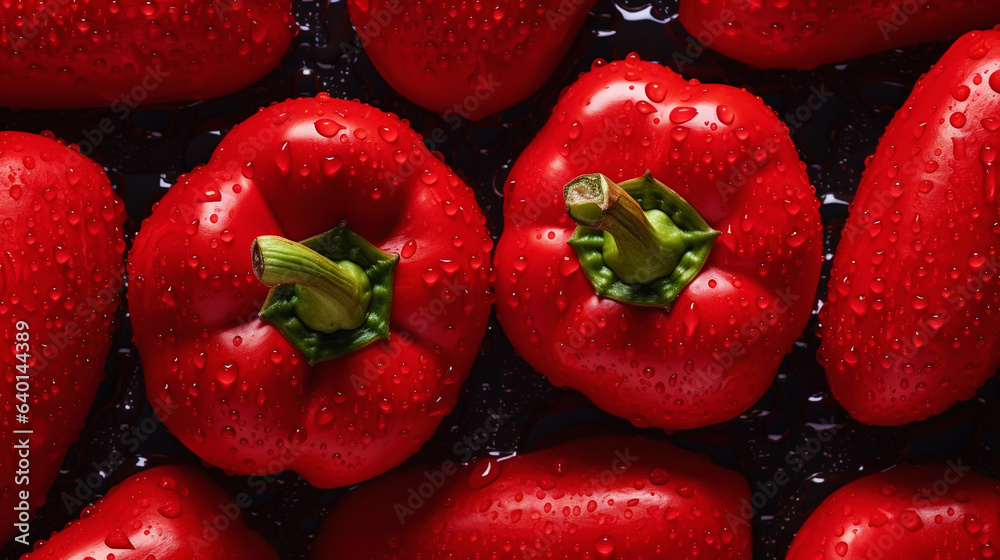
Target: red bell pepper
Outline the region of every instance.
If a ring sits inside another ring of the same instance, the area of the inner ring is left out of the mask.
[[[362,45],[379,73],[393,88],[415,103],[442,114],[447,120],[461,117],[477,120],[519,103],[530,96],[550,77],[569,50],[595,0],[546,0],[535,2],[504,0],[487,4],[454,0],[428,2],[424,0],[351,0],[346,4]]]
[[[679,13],[681,23],[690,34],[703,44],[731,58],[762,68],[782,68],[809,69],[822,64],[843,61],[912,44],[953,39],[964,32],[1000,23],[1000,11],[995,0],[900,0],[884,1],[862,0],[681,0]]]
[[[918,560],[950,560],[987,559],[995,557],[1000,541],[1000,522],[996,519],[1000,506],[1000,481],[972,472],[959,461],[945,465],[901,466],[864,477],[845,486],[826,499],[808,519],[795,537],[785,560],[897,559]]]
[[[23,544],[29,543],[29,522],[36,508],[43,504],[70,445],[77,439],[102,377],[119,299],[117,291],[122,288],[125,210],[102,168],[75,150],[49,137],[17,132],[0,132],[0,247],[0,326],[5,346],[2,400],[4,413],[0,435],[0,538],[4,543],[16,537]]]
[[[0,106],[19,108],[62,108],[107,107],[125,116],[139,104],[210,98],[234,92],[255,82],[272,70],[287,51],[294,29],[290,0],[242,0],[207,2],[200,0],[91,0],[85,3],[60,0],[44,2],[6,2],[0,10]]]
[[[689,82],[666,68],[631,55],[625,61],[598,64],[564,92],[551,118],[513,167],[505,192],[505,226],[495,257],[498,318],[516,350],[551,381],[584,391],[598,406],[639,425],[681,430],[726,421],[748,408],[764,393],[809,317],[821,265],[821,229],[817,201],[786,128],[760,99],[733,87]]]
[[[970,33],[958,40],[932,69],[919,81],[910,97],[891,122],[876,151],[869,159],[834,260],[827,303],[820,314],[822,343],[819,355],[834,395],[853,417],[871,425],[899,425],[937,415],[961,400],[968,399],[1000,367],[1000,335],[994,319],[1000,300],[997,283],[1000,230],[995,222],[1000,205],[997,194],[1000,141],[1000,31]]]
[[[694,453],[642,438],[597,437],[573,441],[544,450],[506,459],[491,458],[464,465],[447,462],[436,468],[393,473],[349,493],[336,503],[319,535],[312,556],[316,559],[363,560],[417,558],[428,560],[459,558],[503,560],[542,558],[606,559],[695,558],[705,560],[751,558],[752,546],[749,521],[739,510],[751,498],[745,479]]]
[[[178,560],[185,559],[276,560],[280,557],[265,540],[245,526],[239,504],[202,473],[187,467],[165,466],[147,470],[128,479],[112,488],[105,497],[82,511],[79,521],[70,524],[47,540],[36,543],[34,550],[22,556],[20,560],[135,559]]]
[[[320,96],[293,100],[264,109],[228,133],[208,164],[181,178],[143,224],[130,255],[129,301],[137,347],[143,362],[149,399],[183,405],[163,421],[185,444],[207,462],[241,474],[273,473],[290,467],[318,487],[344,486],[370,478],[402,462],[423,444],[454,405],[484,336],[491,302],[488,279],[491,242],[473,194],[405,123],[368,105]]]

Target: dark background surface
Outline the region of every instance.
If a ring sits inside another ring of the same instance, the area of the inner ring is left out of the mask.
[[[676,1],[603,0],[594,8],[564,65],[531,100],[484,120],[457,126],[403,99],[385,84],[355,44],[343,1],[295,1],[299,33],[285,62],[260,83],[229,97],[190,104],[142,108],[121,119],[110,110],[0,112],[0,128],[36,132],[51,130],[64,140],[97,144],[91,156],[105,167],[128,208],[130,240],[154,203],[181,174],[206,161],[226,131],[271,102],[326,91],[337,97],[356,98],[407,119],[425,137],[441,128],[448,140],[434,146],[476,192],[497,236],[501,227],[502,187],[510,165],[545,121],[559,93],[597,58],[620,59],[633,51],[680,71],[685,77],[743,87],[763,98],[788,124],[822,202],[827,258],[831,257],[867,156],[918,77],[944,52],[946,45],[922,45],[806,72],[754,70],[707,50],[702,53],[676,20]],[[456,409],[410,463],[437,464],[456,457],[456,447],[499,409],[514,416],[482,446],[480,453],[522,451],[551,434],[603,433],[642,434],[708,453],[719,463],[744,473],[754,491],[784,469],[792,480],[764,503],[754,520],[755,559],[782,558],[797,528],[825,496],[849,481],[900,462],[944,461],[957,458],[986,475],[1000,476],[1000,407],[996,377],[977,396],[928,421],[897,428],[871,428],[852,421],[831,397],[816,358],[815,318],[783,365],[773,386],[754,408],[726,424],[667,435],[655,429],[640,430],[597,409],[578,393],[553,387],[516,356],[494,322]],[[74,447],[31,532],[38,537],[59,529],[113,484],[150,465],[170,463],[202,464],[154,418],[145,398],[140,363],[131,342],[126,309],[120,309],[120,328],[108,362],[106,379],[79,443]],[[292,473],[279,474],[262,487],[212,468],[214,478],[233,494],[244,492],[254,501],[246,520],[288,559],[305,558],[322,515],[344,490],[319,491]],[[796,113],[818,90],[834,93],[820,108]],[[114,120],[117,131],[94,142],[97,124],[106,117]],[[0,558],[18,558],[24,547],[8,545]],[[825,295],[827,264],[818,299]],[[82,490],[82,499],[65,499]]]

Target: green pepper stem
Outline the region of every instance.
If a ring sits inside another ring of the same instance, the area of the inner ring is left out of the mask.
[[[616,183],[602,174],[592,174],[578,177],[564,187],[564,198],[569,216],[579,225],[603,231],[609,234],[603,254],[605,263],[624,283],[647,284],[657,279],[670,275],[677,267],[691,242],[708,234],[714,239],[719,233],[686,232],[677,227],[667,214],[659,210],[644,211],[637,201]]]
[[[270,287],[286,284],[294,284],[296,288],[295,312],[305,325],[315,330],[328,334],[340,330],[356,329],[365,323],[366,315],[372,296],[372,287],[369,279],[361,267],[350,261],[333,261],[299,243],[277,236],[262,236],[255,239],[252,246],[252,260],[254,273],[262,283]]]

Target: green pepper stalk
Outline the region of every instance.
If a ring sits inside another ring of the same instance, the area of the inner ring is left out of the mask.
[[[308,327],[324,333],[332,333],[336,331],[356,329],[365,323],[367,311],[372,298],[372,287],[368,277],[360,266],[348,260],[334,261],[299,243],[277,236],[263,236],[256,238],[252,246],[252,260],[254,273],[262,283],[270,287],[286,284],[294,284],[296,296],[295,310],[297,315]]]
[[[594,174],[578,177],[564,187],[564,197],[568,215],[580,226],[569,241],[576,250],[585,272],[598,293],[626,303],[670,308],[683,289],[693,280],[707,260],[711,247],[719,233],[711,228],[694,208],[681,197],[648,174],[619,185],[604,175]]]

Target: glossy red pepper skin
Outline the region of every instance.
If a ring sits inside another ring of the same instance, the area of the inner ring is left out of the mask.
[[[470,189],[426,148],[421,138],[397,118],[360,103],[318,95],[266,107],[228,134],[208,164],[179,179],[143,224],[129,258],[129,300],[137,346],[143,362],[149,399],[181,404],[182,409],[162,419],[179,439],[206,461],[239,474],[259,474],[292,468],[316,486],[329,488],[361,482],[396,466],[420,447],[454,405],[484,336],[491,300],[488,275],[491,245],[483,216]],[[257,317],[269,290],[252,273],[251,246],[258,236],[274,234],[298,241],[329,230],[342,222],[383,251],[401,256],[395,269],[389,337],[343,356],[311,366],[273,324]]]
[[[1000,11],[993,0],[948,0],[873,2],[869,0],[792,0],[784,2],[749,2],[745,0],[682,0],[679,11],[681,23],[690,34],[709,47],[729,57],[760,68],[810,69],[819,65],[842,61],[918,43],[951,40],[968,31],[990,27],[1000,22]]]
[[[898,466],[888,471],[868,475],[845,486],[823,501],[798,532],[785,560],[840,560],[844,558],[894,558],[918,560],[984,560],[995,556],[1000,536],[997,514],[1000,509],[1000,481],[972,472],[960,462],[944,465]]]
[[[27,502],[32,512],[43,503],[70,446],[77,438],[104,374],[124,270],[124,205],[115,193],[103,169],[74,149],[49,137],[19,132],[0,132],[0,330],[4,346],[3,418],[0,429],[0,540],[9,541],[15,536],[14,522],[24,522],[14,507],[23,508],[21,492],[28,492]],[[18,475],[20,455],[27,454],[29,476]],[[16,419],[23,411],[28,418],[25,424]],[[15,434],[14,430],[31,430],[32,434]]]
[[[487,5],[459,0],[350,0],[347,4],[350,17],[370,59],[380,74],[393,88],[411,101],[441,114],[447,119],[467,118],[477,120],[512,106],[527,98],[549,79],[569,50],[596,0],[523,2],[504,0]]]
[[[921,80],[890,124],[875,153],[869,159],[833,262],[828,300],[821,313],[821,345],[819,356],[834,395],[853,417],[870,425],[901,425],[944,412],[958,401],[970,398],[1000,365],[1000,334],[995,325],[1000,296],[997,278],[998,241],[997,158],[1000,142],[1000,31],[970,33],[961,38]]]
[[[80,518],[35,547],[33,551],[22,556],[20,560],[65,560],[87,558],[97,558],[177,560],[199,558],[225,560],[276,560],[280,557],[265,540],[245,526],[240,508],[232,497],[214,484],[206,475],[188,467],[164,466],[150,469],[127,479],[109,490],[106,496],[84,510]]]
[[[745,479],[691,452],[646,439],[603,436],[578,440],[503,460],[491,458],[460,466],[446,463],[438,468],[394,473],[355,490],[336,503],[319,535],[312,557],[316,560],[436,559],[509,560],[528,558],[626,558],[642,560],[657,558],[750,559],[752,551],[749,521],[740,516],[741,501],[751,498]]]
[[[138,104],[209,98],[231,93],[256,82],[275,67],[288,49],[294,28],[290,0],[242,0],[234,2],[208,2],[193,0],[93,0],[85,2],[12,2],[0,7],[0,106],[15,108],[65,109],[109,106],[113,111],[127,113]]]
[[[553,382],[580,390],[603,409],[640,425],[683,430],[725,421],[747,409],[764,393],[809,317],[821,263],[821,229],[816,198],[786,128],[760,99],[733,87],[688,82],[667,68],[631,56],[626,60],[597,66],[564,92],[549,121],[516,162],[505,189],[505,226],[495,257],[498,318],[518,353]],[[575,228],[562,202],[563,186],[580,174],[600,172],[617,182],[642,175],[646,170],[688,201],[719,235],[704,266],[670,310],[636,306],[597,296],[567,241]]]

